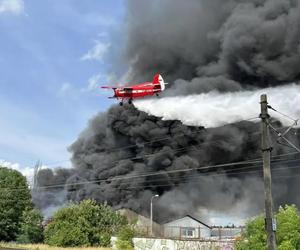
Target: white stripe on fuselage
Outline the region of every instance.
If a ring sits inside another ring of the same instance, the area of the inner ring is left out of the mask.
[[[119,92],[120,94],[133,93],[147,93],[154,92],[158,92],[161,90],[157,89],[152,89],[148,90],[134,90],[130,91],[120,90]]]

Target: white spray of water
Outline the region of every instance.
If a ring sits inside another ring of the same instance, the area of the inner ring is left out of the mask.
[[[138,109],[152,115],[160,117],[164,120],[179,120],[187,125],[211,127],[216,127],[235,122],[259,116],[260,112],[260,94],[267,94],[269,104],[275,109],[296,119],[300,118],[300,85],[292,84],[283,86],[249,91],[245,91],[226,93],[221,93],[214,91],[205,94],[184,96],[146,99],[134,101],[134,104]],[[291,125],[292,121],[276,112],[270,110],[270,115],[279,120],[286,126]]]

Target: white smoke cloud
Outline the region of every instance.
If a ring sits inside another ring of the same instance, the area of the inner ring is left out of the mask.
[[[15,162],[11,162],[3,159],[0,159],[0,166],[3,167],[19,171],[23,176],[25,176],[30,187],[31,185],[32,187],[34,176],[34,167],[32,166],[23,166],[19,163]],[[49,169],[49,166],[45,165],[41,165],[39,169]],[[69,168],[71,166],[69,166],[65,168]]]
[[[11,13],[9,14],[19,15],[24,12],[24,1],[22,0],[0,0],[0,14],[5,13]]]
[[[1,159],[0,160],[0,166],[16,170],[20,172],[25,176],[27,180],[29,185],[31,185],[33,181],[34,172],[34,168],[32,167],[23,167],[18,163],[14,163]]]
[[[99,80],[104,77],[102,74],[98,74],[91,76],[88,80],[88,85],[87,87],[82,89],[83,92],[91,92],[97,90],[99,87]]]
[[[89,50],[86,54],[81,57],[81,60],[91,60],[102,61],[102,60],[104,56],[108,51],[111,45],[110,43],[107,43],[99,41],[95,41],[95,44],[93,48]]]
[[[259,116],[260,112],[260,94],[268,94],[268,101],[271,106],[281,112],[287,114],[295,119],[300,118],[300,85],[290,84],[285,86],[248,91],[243,91],[227,93],[220,93],[216,91],[212,91],[208,93],[197,95],[179,96],[173,97],[157,98],[138,100],[133,103],[138,109],[152,115],[161,117],[165,120],[172,120],[176,119],[182,121],[184,124],[189,125],[211,127],[216,127],[235,122]],[[285,125],[291,125],[292,121],[285,117],[271,110],[270,111],[271,116],[280,120]]]

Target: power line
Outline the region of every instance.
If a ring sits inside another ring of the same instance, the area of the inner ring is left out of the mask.
[[[226,170],[225,172],[212,174],[210,173],[203,173],[199,174],[196,176],[186,176],[178,177],[177,176],[178,180],[184,179],[189,182],[185,182],[184,180],[177,184],[192,183],[197,180],[193,180],[193,179],[197,179],[205,177],[228,176],[228,172],[230,176],[235,175],[239,175],[244,173],[249,174],[253,174],[258,172],[262,172],[262,171],[258,169],[250,171],[248,171],[249,169],[253,169],[258,167],[260,165],[256,165],[254,166],[246,167],[241,169],[241,167],[236,169]],[[113,188],[116,190],[133,189],[150,188],[169,186],[177,186],[173,183],[169,183],[171,184],[153,184],[146,186],[148,185],[137,185],[136,187],[130,188],[124,188],[126,187],[118,188]],[[298,166],[293,166],[289,167],[281,167],[273,168],[272,171],[286,170],[286,171],[291,169],[298,168],[300,167]],[[2,189],[14,191],[18,191],[26,188],[0,188],[0,190]],[[295,161],[299,162],[300,159],[296,159],[294,160],[284,160],[281,162],[277,162],[280,163],[286,163]],[[53,186],[49,186],[39,187],[45,189],[54,187],[54,184]],[[77,183],[73,183],[72,186],[81,185],[83,185],[83,183]],[[96,182],[90,181],[89,182],[85,182],[84,184],[91,184]],[[130,183],[122,182],[121,185],[125,185]],[[106,179],[106,181],[111,181],[117,179],[109,179],[111,180]],[[61,187],[65,187],[69,185],[67,185],[61,185]],[[102,180],[98,180],[97,182],[104,181]],[[55,185],[56,188],[59,185]],[[188,169],[191,170],[196,170],[194,169]],[[241,170],[242,171],[237,171],[237,170]],[[165,174],[163,173],[158,173],[161,174]],[[248,169],[247,171],[244,170]],[[143,184],[144,182],[140,183]],[[171,179],[166,179],[169,180]]]
[[[145,180],[141,181],[142,183],[149,182],[169,181],[170,180],[179,180],[184,179],[197,178],[202,177],[202,175],[206,176],[206,175],[210,176],[212,175],[211,172],[200,172],[202,173],[197,172],[198,176],[189,175],[187,176],[168,177],[166,178],[162,177],[161,179]],[[221,169],[222,171],[222,173],[218,173],[215,175],[231,175],[233,171],[234,174],[244,173],[243,172],[239,172],[239,170],[243,170],[256,168],[262,165],[257,163],[252,166],[246,167],[241,167],[227,170]],[[300,160],[300,159],[296,159],[294,160],[287,160],[281,161],[279,162],[278,160],[274,162],[276,164],[285,163],[299,162]],[[290,167],[286,167],[283,169],[292,169],[296,167],[294,166]],[[131,181],[129,182],[122,182],[122,184],[131,183]],[[275,169],[276,170],[280,168],[274,168],[271,170]],[[136,183],[139,181],[137,180],[135,183]]]
[[[161,184],[137,185],[133,187],[124,187],[114,188],[114,190],[138,190],[148,188],[158,188],[160,187],[179,186],[173,183],[168,183],[170,184]],[[214,177],[225,176],[228,174],[224,173],[220,173],[216,174],[209,174],[201,175],[197,176],[192,179],[190,179],[184,180],[177,184],[182,185],[180,184],[198,183],[198,179],[205,177]],[[262,170],[257,169],[257,170],[248,171],[244,171],[232,173],[230,175],[250,174],[257,174],[258,172],[262,173]],[[300,173],[299,175],[286,175],[280,176],[282,175],[276,175],[275,178],[287,178],[296,176],[300,177]],[[289,170],[289,168],[277,168],[272,171],[276,171]],[[5,201],[7,199],[1,199],[0,197],[0,201],[1,200]],[[12,200],[10,199],[9,199],[10,201]]]
[[[75,186],[89,184],[95,184],[106,181],[127,180],[144,177],[158,176],[168,174],[179,173],[183,173],[200,170],[209,170],[222,167],[228,167],[242,165],[262,163],[262,161],[260,160],[254,159],[252,160],[244,161],[229,163],[213,165],[205,166],[194,168],[184,169],[172,170],[160,172],[151,172],[144,174],[137,175],[123,176],[118,176],[111,178],[100,179],[92,181],[85,181],[74,183],[66,183],[51,185],[43,186],[37,188],[39,189],[47,189],[64,187],[71,186]],[[6,189],[15,190],[19,190],[21,189],[15,188],[3,188]],[[287,154],[284,154],[280,156],[292,155],[291,154],[291,153]],[[279,157],[280,155],[279,155],[275,157]]]
[[[272,124],[268,123],[268,125],[273,131],[277,133],[278,138],[279,138],[287,142],[291,148],[292,148],[298,151],[299,153],[300,151],[300,149],[289,140],[280,133],[277,129],[272,126]],[[286,145],[281,143],[277,140],[278,143],[283,145],[288,146]],[[286,134],[285,132],[284,134]]]
[[[149,141],[141,143],[131,145],[120,147],[111,148],[107,148],[108,152],[109,153],[126,149],[131,148],[144,146],[149,144],[166,140],[184,136],[190,136],[201,132],[205,132],[206,129],[204,127],[203,129],[185,134],[177,135],[171,135],[164,137],[159,138]],[[51,166],[56,165],[60,163],[70,162],[72,160],[68,159],[64,159],[66,160],[62,160],[51,162],[47,162],[42,165],[48,166]],[[237,123],[247,121],[252,121],[260,118],[258,117],[251,117],[251,118],[240,120],[234,123]],[[132,158],[127,158],[130,159],[140,159],[140,157],[134,157]],[[7,157],[2,157],[2,159],[6,161],[5,158]],[[253,135],[256,134],[260,133],[259,132],[257,133],[253,133]],[[8,162],[12,162],[13,161],[7,160]],[[217,141],[221,141],[223,140],[219,140]],[[226,125],[225,123],[224,127]]]
[[[292,117],[281,112],[275,109],[270,105],[267,105],[268,108],[274,111],[287,118],[293,121],[294,121],[295,125],[297,125],[297,123],[299,120],[299,118],[297,119],[292,118]]]
[[[221,176],[228,176],[245,174],[252,173],[263,172],[259,169],[256,169],[261,165],[255,165],[257,166],[253,166],[236,169],[227,170],[221,173],[212,174],[212,173],[200,173],[196,176],[192,175],[188,176],[183,176],[179,177],[159,179],[148,181],[135,182],[135,184],[144,184],[151,183],[153,184],[148,184],[148,186],[138,186],[136,187],[142,188],[151,187],[155,188],[156,187],[161,187],[161,182],[163,182],[174,181],[172,182],[178,181],[178,183],[162,184],[164,186],[174,186],[186,183],[193,183],[195,179],[195,181],[197,181],[202,178],[208,177]],[[289,170],[294,168],[298,168],[300,166],[295,166],[291,167],[284,167],[281,168],[279,167],[271,169],[275,171],[284,170]],[[131,182],[123,182],[119,184],[121,185],[119,186],[125,186]],[[248,171],[253,169],[257,170],[250,171]]]
[[[198,146],[202,146],[206,144],[209,144],[214,145],[212,144],[220,145],[216,143],[219,142],[224,142],[224,140],[220,139],[218,140],[208,141],[197,143],[199,144],[191,145],[175,149],[169,150],[168,149],[159,151],[154,153],[140,155],[132,157],[124,158],[119,158],[118,160],[114,161],[110,161],[109,164],[112,165],[121,161],[130,160],[140,160],[144,158],[147,158],[152,156],[161,154],[166,153],[178,153],[185,150],[189,148],[193,148],[188,150],[193,151],[198,151],[203,149],[198,149],[194,147]],[[260,132],[256,132],[249,135],[252,136],[257,134],[260,134]]]
[[[181,184],[198,183],[199,181],[198,179],[205,177],[212,177],[227,176],[227,174],[225,173],[220,173],[216,174],[208,174],[196,177],[195,180],[191,180],[189,179],[185,181],[178,183],[179,185]],[[170,184],[158,184],[145,186],[141,186],[125,188],[120,188],[120,190],[127,189],[134,189],[153,188],[165,187],[172,186],[177,186],[172,183]],[[258,169],[257,170],[245,171],[238,172],[234,173],[229,174],[231,175],[250,174],[264,173],[263,172],[263,171]],[[275,171],[289,170],[283,168],[281,169],[275,169]],[[280,177],[280,175],[279,175],[275,177]],[[287,178],[288,178],[288,176],[284,176]]]
[[[140,147],[143,146],[153,143],[175,138],[185,136],[190,136],[201,132],[205,132],[206,129],[204,127],[203,129],[185,134],[175,135],[171,135],[164,137],[159,138],[149,141],[141,143],[125,146],[121,147],[107,148],[105,149],[108,150],[108,153],[122,150],[130,148]],[[251,118],[240,120],[234,123],[237,123],[247,121],[252,121],[260,118],[258,117],[251,117]],[[64,160],[55,162],[45,163],[45,165],[49,165],[49,166],[60,163],[70,161],[69,158],[68,160]],[[199,129],[198,126],[197,128]],[[183,130],[182,132],[184,132]]]
[[[212,168],[222,167],[229,166],[233,166],[237,165],[253,163],[253,162],[248,161],[244,161],[242,162],[228,163],[224,164],[220,164],[212,166],[207,166],[195,168],[185,169],[172,170],[160,172],[150,173],[138,175],[124,176],[120,176],[114,177],[110,179],[100,179],[93,181],[87,181],[75,183],[70,183],[54,185],[39,187],[39,189],[43,189],[54,188],[78,185],[91,184],[95,183],[94,184],[105,181],[111,181],[118,180],[131,179],[145,177],[154,176],[158,176],[164,174],[180,173],[198,170],[202,170]]]
[[[276,158],[281,157],[295,155],[300,153],[297,152],[291,152],[293,153],[288,153],[275,156],[271,157],[272,158]],[[135,159],[139,159],[141,158],[133,157],[135,158],[131,158],[121,159],[124,160],[130,160]],[[205,167],[199,167],[199,170],[204,170],[210,167],[203,166]],[[148,154],[147,157],[161,153],[162,153],[161,150],[160,152],[152,154]],[[194,148],[190,150],[193,151],[198,151],[202,149],[200,149]],[[259,161],[261,162],[261,158],[257,158],[252,160]],[[184,147],[183,149],[176,150],[178,151],[181,151],[186,149],[188,147]],[[116,162],[111,162],[113,163],[118,162],[120,161],[114,161]],[[90,172],[92,172],[94,171],[89,169]],[[216,140],[218,141],[214,141],[215,143],[220,140]],[[150,173],[148,172],[147,174],[151,174],[151,171]],[[163,174],[167,172],[165,172],[160,173]],[[98,182],[99,180],[98,180],[94,182]],[[100,181],[104,181],[105,180],[100,180]],[[248,161],[244,161],[244,162],[248,162]],[[106,181],[110,181],[110,178],[109,180]],[[182,170],[177,170],[180,171]],[[158,172],[154,172],[156,173]],[[157,174],[153,174],[155,175]],[[252,162],[249,162],[250,163]]]
[[[53,188],[70,186],[79,185],[89,184],[96,183],[104,181],[110,181],[126,179],[138,178],[142,177],[157,176],[164,174],[177,173],[193,171],[198,170],[202,170],[220,167],[231,166],[239,165],[243,164],[247,164],[257,162],[261,162],[259,161],[241,161],[243,162],[228,163],[224,164],[220,164],[212,166],[206,166],[195,168],[186,169],[172,170],[160,172],[151,172],[144,174],[138,175],[124,176],[120,176],[114,177],[110,179],[100,179],[93,181],[88,181],[66,184],[68,183],[61,184],[51,185],[39,187],[37,188],[42,189]]]

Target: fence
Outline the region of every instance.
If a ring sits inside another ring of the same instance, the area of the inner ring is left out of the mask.
[[[225,239],[236,238],[242,235],[245,229],[244,227],[215,227],[211,229],[211,238],[220,239]]]
[[[153,231],[151,236],[151,230],[150,226],[136,226],[135,228],[137,237],[156,237],[172,239],[180,239],[199,240],[214,239],[218,240],[225,239],[233,239],[238,237],[242,234],[244,229],[243,227],[231,228],[226,228],[220,227],[216,228],[198,227],[189,227],[167,226],[153,225]]]
[[[158,238],[134,237],[133,240],[135,250],[146,250],[144,249],[151,250],[163,249],[182,250],[192,250],[190,249],[199,250],[234,250],[234,239],[218,240],[205,240],[175,239],[170,239]],[[112,249],[116,249],[116,244],[117,238],[113,236],[111,240]]]

